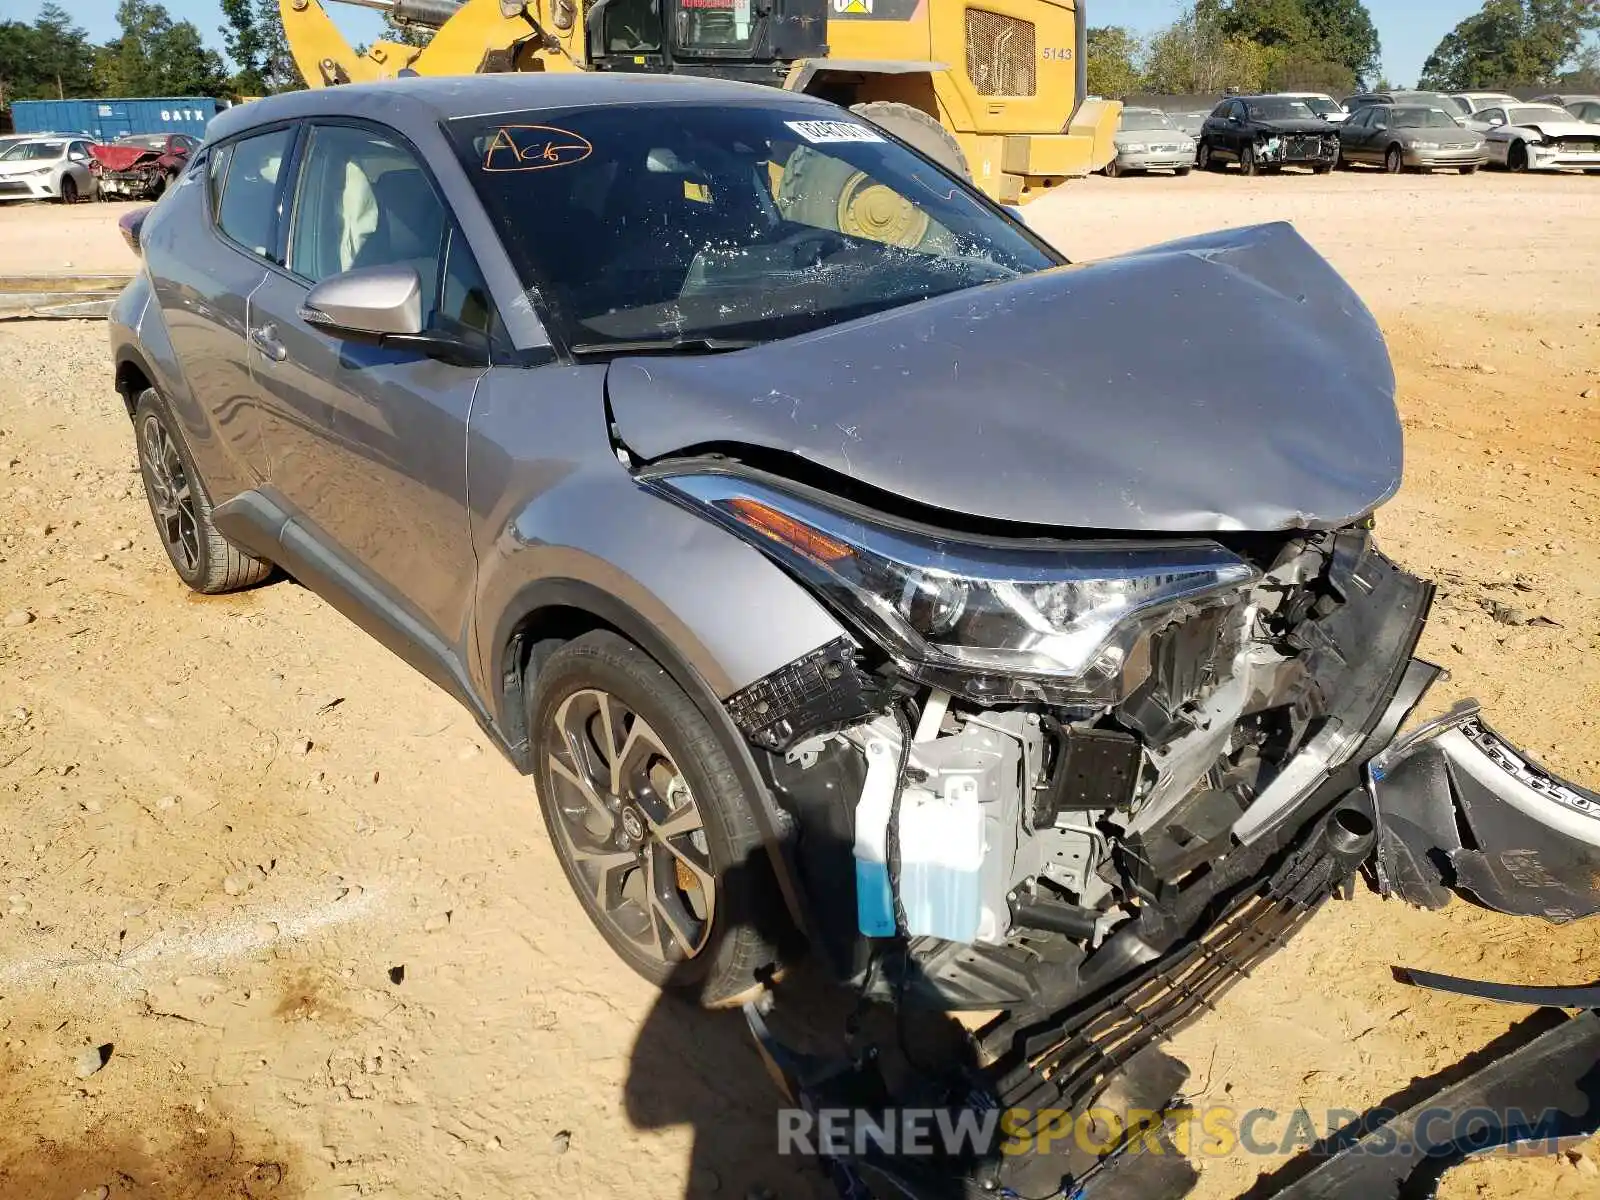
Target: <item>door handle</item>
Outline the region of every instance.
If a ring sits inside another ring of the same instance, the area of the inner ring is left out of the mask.
[[[287,357],[287,349],[277,338],[276,326],[272,323],[252,328],[249,332],[249,340],[263,355],[275,362],[283,362]]]

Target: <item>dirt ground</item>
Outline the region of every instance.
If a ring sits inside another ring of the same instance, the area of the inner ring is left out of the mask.
[[[191,598],[166,566],[138,485],[129,426],[110,387],[101,325],[0,324],[0,617],[0,656],[0,1200],[97,1198],[624,1197],[806,1195],[813,1184],[773,1154],[775,1096],[735,1015],[705,1016],[666,1005],[610,955],[565,887],[527,784],[490,750],[466,713],[299,586],[282,582],[228,598]],[[1422,652],[1451,671],[1428,710],[1476,694],[1504,733],[1589,787],[1600,786],[1600,238],[1595,179],[1393,178],[1374,176],[1089,180],[1032,206],[1029,219],[1073,257],[1095,256],[1223,225],[1290,219],[1347,274],[1382,319],[1396,359],[1409,451],[1404,491],[1379,517],[1386,549],[1443,586]],[[1490,1042],[1527,1012],[1416,991],[1393,980],[1397,963],[1526,983],[1593,982],[1600,957],[1600,921],[1556,928],[1456,904],[1440,915],[1415,912],[1363,890],[1323,911],[1305,933],[1178,1041],[1197,1104],[1275,1110],[1260,1136],[1284,1138],[1291,1110],[1361,1110]],[[127,263],[111,227],[119,206],[0,209],[0,263],[9,270],[111,269]],[[1450,1177],[1449,1197],[1600,1198],[1600,1146],[1553,1160],[1476,1163]],[[1240,1196],[1283,1158],[1240,1153],[1203,1162],[1202,1198]]]

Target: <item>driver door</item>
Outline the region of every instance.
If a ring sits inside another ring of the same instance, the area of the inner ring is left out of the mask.
[[[419,159],[398,134],[374,126],[330,123],[310,126],[295,193],[284,271],[273,271],[252,298],[249,359],[263,415],[262,430],[269,482],[338,590],[364,597],[366,624],[374,609],[413,638],[465,649],[475,569],[468,526],[465,468],[468,412],[484,367],[448,364],[412,350],[386,348],[313,327],[298,315],[311,286],[352,268],[399,264],[416,269],[433,326],[451,322],[491,330],[493,309],[469,248]]]
[[[1504,108],[1492,108],[1481,112],[1476,116],[1487,125],[1486,140],[1486,148],[1490,161],[1502,166],[1507,164],[1510,141],[1504,133],[1508,123],[1508,116]]]

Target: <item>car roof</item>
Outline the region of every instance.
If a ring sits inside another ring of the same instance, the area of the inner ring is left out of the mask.
[[[568,107],[687,103],[788,107],[803,106],[834,113],[835,106],[806,95],[765,86],[703,77],[603,72],[515,72],[463,77],[415,77],[283,93],[237,105],[218,113],[207,127],[207,140],[216,141],[273,121],[321,116],[366,116],[403,128],[464,117]]]

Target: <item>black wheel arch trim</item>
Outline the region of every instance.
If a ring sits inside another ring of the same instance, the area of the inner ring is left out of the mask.
[[[503,731],[518,731],[507,751],[520,770],[531,775],[533,766],[530,743],[520,712],[532,681],[523,670],[533,646],[518,631],[541,612],[576,611],[592,617],[598,627],[610,627],[651,656],[695,704],[720,735],[745,793],[752,798],[753,815],[773,869],[774,879],[790,917],[798,931],[809,932],[803,888],[792,860],[791,818],[779,808],[755,762],[751,749],[734,725],[721,700],[703,678],[653,624],[626,603],[593,584],[573,578],[547,578],[533,581],[521,587],[496,623],[486,660],[492,668],[496,725]]]

